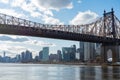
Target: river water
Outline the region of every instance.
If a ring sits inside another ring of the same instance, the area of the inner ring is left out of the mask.
[[[2,64],[1,62],[0,67],[0,80],[120,80],[120,67],[114,67],[110,66],[106,67],[96,66],[92,66],[76,65],[63,65],[47,64]]]

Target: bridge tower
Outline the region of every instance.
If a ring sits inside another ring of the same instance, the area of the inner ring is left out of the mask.
[[[118,61],[119,55],[119,44],[118,43],[114,41],[113,43],[102,43],[101,50],[101,52],[102,62],[105,63],[108,61],[108,58],[112,58],[112,63],[114,63]],[[103,16],[104,14],[104,36],[105,38],[108,37],[114,38],[114,40],[117,39],[116,29],[114,19],[114,12],[112,7],[111,12],[106,13],[106,12],[105,10]],[[110,25],[108,25],[109,22]],[[109,56],[110,54],[111,56],[112,57]]]

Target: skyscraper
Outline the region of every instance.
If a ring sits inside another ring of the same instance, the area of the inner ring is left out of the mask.
[[[80,55],[79,59],[82,61],[84,61],[84,42],[80,42],[79,55],[80,53],[79,57]]]
[[[49,47],[43,47],[42,54],[43,52],[42,61],[48,61],[49,59]]]
[[[69,47],[63,47],[62,49],[63,57],[63,61],[70,61],[70,51]]]
[[[118,57],[118,61],[120,61],[120,45],[119,47],[119,52]]]
[[[5,50],[3,53],[3,57],[5,58],[6,54]]]
[[[56,54],[50,54],[49,56],[49,60],[53,62],[58,62],[58,55]]]
[[[70,57],[71,61],[74,61],[76,58],[76,45],[72,45],[71,48],[71,52]]]
[[[22,52],[21,55],[21,61],[24,62],[25,62],[25,52]]]
[[[90,60],[93,61],[94,61],[96,57],[95,46],[96,43],[89,43],[90,49]]]
[[[96,56],[99,55],[100,57],[101,53],[101,44],[97,43],[96,42],[95,47]]]
[[[95,43],[84,42],[84,60],[87,61],[94,60],[96,55],[95,54]]]
[[[31,52],[28,50],[26,50],[25,55],[26,53],[25,58],[27,62],[32,61],[32,52]]]
[[[21,58],[19,54],[17,54],[16,57],[16,62],[20,62],[21,60]]]
[[[2,62],[2,56],[0,56],[0,62]]]
[[[80,56],[80,60],[83,61],[91,61],[95,60],[96,54],[96,49],[95,51],[96,45],[96,43],[84,42],[80,42],[80,51],[79,49]]]
[[[24,62],[28,62],[32,61],[32,52],[31,52],[27,50],[26,51],[21,53],[21,61]]]
[[[76,53],[75,55],[76,51],[76,46],[75,45],[71,47],[64,47],[62,48],[63,56],[63,61],[75,61],[75,57]]]
[[[42,61],[43,55],[43,51],[40,51],[39,54],[39,61]]]
[[[85,61],[89,61],[90,59],[90,46],[88,42],[84,42],[84,59]]]
[[[57,50],[58,60],[61,61],[62,61],[62,54],[60,50]]]

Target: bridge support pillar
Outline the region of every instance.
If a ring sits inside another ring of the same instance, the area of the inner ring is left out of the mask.
[[[101,55],[102,63],[107,63],[108,59],[109,54],[110,56],[109,49],[111,52],[112,63],[114,63],[118,61],[119,61],[119,46],[117,45],[103,44],[102,43],[101,50]]]

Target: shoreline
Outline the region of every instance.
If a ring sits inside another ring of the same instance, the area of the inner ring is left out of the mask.
[[[54,62],[50,63],[52,62],[35,62],[37,63],[29,62],[25,63],[19,62],[21,63],[2,63],[5,64],[50,64],[63,65],[79,65],[92,66],[101,66],[105,67],[110,66],[120,66],[120,64],[110,63],[112,64],[104,63],[81,63],[83,62],[79,63],[67,62],[62,62],[58,63]]]

